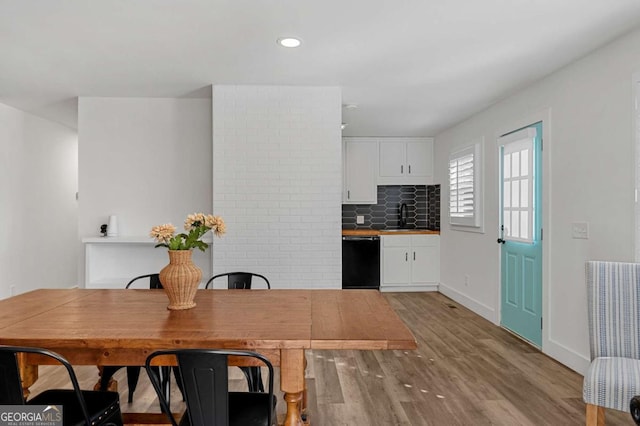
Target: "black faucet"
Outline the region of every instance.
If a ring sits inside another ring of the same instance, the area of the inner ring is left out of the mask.
[[[404,228],[407,224],[407,206],[404,202],[400,205],[399,214],[399,219],[400,227]]]

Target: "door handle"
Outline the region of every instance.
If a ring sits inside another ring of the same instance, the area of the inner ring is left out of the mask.
[[[497,243],[501,244],[505,244],[506,242],[507,241],[501,238],[498,238],[497,241]]]

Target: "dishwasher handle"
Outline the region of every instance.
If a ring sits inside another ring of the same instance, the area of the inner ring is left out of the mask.
[[[343,236],[342,239],[344,241],[376,241],[380,239],[379,236]]]

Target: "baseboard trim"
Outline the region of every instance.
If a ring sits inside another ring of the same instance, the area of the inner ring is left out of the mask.
[[[581,354],[580,354],[553,340],[550,339],[543,342],[543,353],[582,375],[584,375],[590,364],[590,359]]]
[[[433,284],[431,285],[416,285],[394,286],[381,286],[380,289],[381,292],[438,292],[438,284]]]
[[[439,286],[439,292],[453,300],[461,304],[472,311],[499,326],[499,319],[496,310],[446,285],[441,282]]]

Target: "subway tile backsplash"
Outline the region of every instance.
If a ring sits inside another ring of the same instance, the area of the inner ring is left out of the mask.
[[[389,185],[387,186],[378,186],[378,203],[374,205],[342,205],[342,225],[344,229],[382,229],[399,227],[399,210],[402,203],[407,205],[407,228],[420,228],[439,229],[440,217],[439,185]],[[356,218],[359,214],[364,216],[364,224],[356,224]]]

